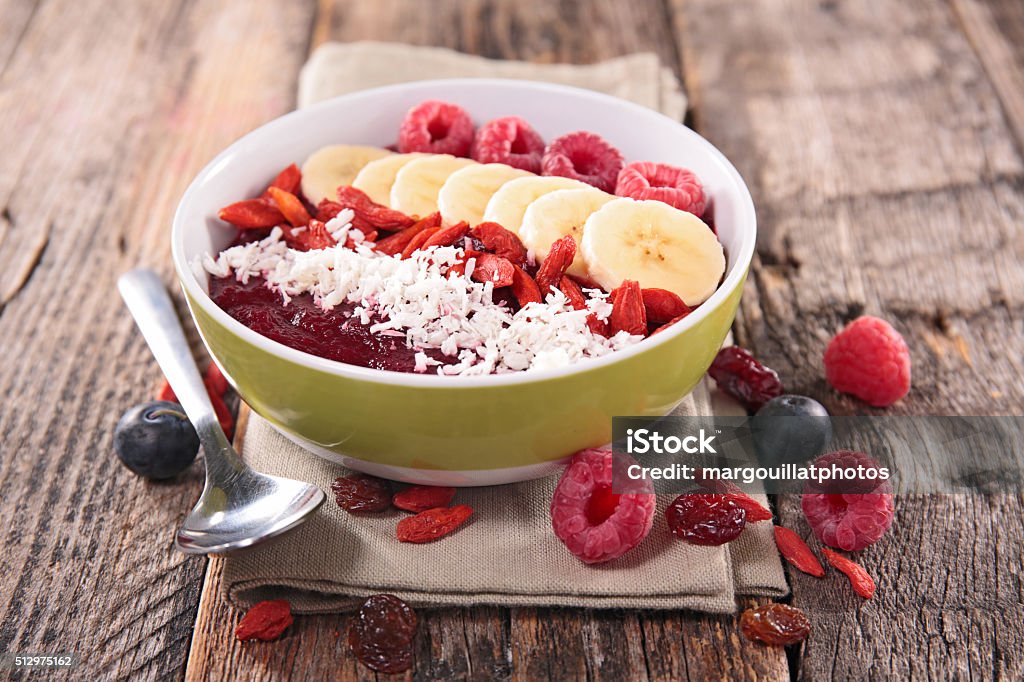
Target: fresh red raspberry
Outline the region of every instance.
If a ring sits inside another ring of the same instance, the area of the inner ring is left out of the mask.
[[[613,458],[611,450],[589,449],[576,453],[556,486],[550,508],[553,529],[557,537],[578,557],[586,563],[603,563],[619,557],[634,547],[649,534],[653,523],[656,499],[651,481],[645,481],[638,489],[644,492],[615,494],[612,490]]]
[[[480,163],[501,163],[534,173],[541,173],[541,162],[545,147],[543,139],[524,119],[516,116],[508,116],[492,120],[482,126],[477,130],[470,156]]]
[[[615,190],[615,195],[642,200],[659,200],[683,211],[687,211],[699,217],[703,216],[706,206],[706,195],[701,183],[695,174],[688,170],[666,164],[650,162],[634,162],[625,166],[618,174]]]
[[[623,165],[624,160],[622,154],[602,138],[592,132],[579,131],[560,136],[548,145],[542,160],[542,170],[544,175],[569,177],[592,185],[606,192],[613,192],[619,172]]]
[[[860,475],[854,479],[836,477],[823,482],[809,480],[802,496],[802,508],[815,535],[825,544],[848,551],[857,551],[879,540],[891,525],[894,511],[891,483],[865,473],[872,469],[878,471],[880,464],[866,454],[852,451],[839,451],[820,456],[810,465],[815,468],[859,471]]]
[[[467,111],[457,105],[435,100],[429,100],[421,103],[408,111],[400,127],[398,141],[398,150],[403,153],[417,152],[447,154],[464,157],[469,154],[474,135],[474,126],[471,118]]]
[[[906,395],[911,386],[911,361],[908,348],[903,338],[888,322],[872,316],[862,316],[850,323],[831,340],[823,356],[827,380],[838,391],[851,394],[874,406],[881,407],[890,405]]]

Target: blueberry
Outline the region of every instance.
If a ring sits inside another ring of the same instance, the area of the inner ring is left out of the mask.
[[[796,395],[781,395],[767,402],[753,417],[751,425],[757,457],[761,464],[771,466],[786,463],[801,464],[824,452],[832,438],[832,428],[829,413],[820,403],[808,397]]]
[[[195,430],[178,403],[163,401],[150,401],[132,407],[122,415],[115,430],[114,445],[117,455],[130,470],[139,475],[154,479],[163,479],[173,477],[187,469],[197,455],[200,443]]]

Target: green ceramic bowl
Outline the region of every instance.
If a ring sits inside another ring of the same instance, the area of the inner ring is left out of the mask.
[[[241,397],[283,434],[313,452],[362,471],[398,480],[454,485],[485,485],[529,479],[549,473],[563,459],[579,449],[609,443],[612,416],[666,414],[700,382],[733,322],[756,239],[755,213],[749,192],[735,168],[710,143],[677,122],[638,105],[587,90],[523,81],[463,79],[418,82],[370,90],[342,97],[279,118],[238,140],[210,163],[187,189],[175,216],[172,240],[175,265],[192,313],[205,344]],[[199,262],[204,253],[215,254],[231,240],[234,231],[215,218],[219,207],[259,192],[280,168],[303,159],[320,146],[335,143],[386,145],[393,142],[405,110],[425,99],[442,99],[463,105],[478,122],[513,114],[526,118],[547,139],[575,130],[592,130],[616,145],[628,159],[667,162],[693,169],[705,184],[717,231],[729,257],[725,280],[717,292],[681,323],[633,347],[568,368],[478,377],[448,377],[380,371],[330,361],[283,346],[248,329],[217,307],[208,296],[208,279]]]

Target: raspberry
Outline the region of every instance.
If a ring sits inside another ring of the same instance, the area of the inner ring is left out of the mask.
[[[615,189],[616,180],[624,162],[622,154],[602,138],[594,133],[579,131],[564,135],[554,140],[548,146],[542,158],[542,170],[544,175],[567,177],[585,182],[607,192],[611,192]]]
[[[838,391],[851,394],[876,407],[886,407],[908,394],[911,382],[911,361],[908,348],[902,336],[887,322],[873,316],[862,316],[850,323],[831,340],[823,356],[827,380]]]
[[[665,514],[668,525],[673,534],[691,544],[707,546],[716,546],[730,542],[740,535],[746,523],[746,510],[726,495],[696,492],[680,495],[666,509]]]
[[[634,547],[647,536],[652,526],[655,512],[655,499],[653,487],[648,480],[642,488],[644,492],[615,494],[612,490],[613,460],[611,450],[589,449],[576,453],[556,486],[550,507],[553,529],[557,537],[578,557],[586,563],[603,563],[619,557]]]
[[[870,477],[866,472],[878,469],[879,463],[864,453],[849,451],[839,451],[823,455],[812,462],[814,468],[860,471],[856,478],[841,480],[837,477],[824,482],[807,481],[802,498],[802,508],[812,529],[819,540],[825,544],[848,551],[857,551],[879,540],[891,525],[894,511],[892,490],[889,482]]]
[[[543,139],[524,119],[516,116],[508,116],[489,121],[477,130],[470,156],[481,163],[501,163],[534,173],[540,173],[542,159],[545,147]]]
[[[706,195],[701,183],[695,174],[688,170],[665,164],[650,162],[634,162],[625,166],[618,174],[615,189],[615,195],[642,200],[656,200],[661,201],[681,210],[689,212],[699,217],[704,213],[706,205]]]
[[[471,117],[465,110],[457,105],[435,100],[427,100],[407,111],[399,131],[398,148],[401,153],[419,152],[449,154],[456,156],[468,156],[473,141],[474,127]]]
[[[748,350],[735,346],[730,346],[720,350],[708,371],[720,389],[740,401],[750,410],[756,412],[767,402],[783,393],[782,385],[775,371],[759,363]]]

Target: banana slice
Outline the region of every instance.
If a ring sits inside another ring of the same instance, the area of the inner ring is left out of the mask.
[[[398,172],[391,190],[390,207],[412,216],[424,217],[438,210],[438,194],[448,177],[456,171],[467,166],[476,164],[474,160],[439,154],[435,154],[423,158],[415,159],[403,166]]]
[[[347,145],[332,145],[321,148],[307,158],[301,169],[302,175],[301,189],[306,198],[315,205],[325,198],[334,199],[338,187],[351,184],[359,171],[369,162],[392,154],[388,150],[376,147]]]
[[[533,176],[511,180],[504,184],[491,196],[483,215],[483,221],[497,222],[507,229],[518,233],[527,207],[538,198],[550,192],[566,189],[581,189],[591,187],[585,183],[573,179],[557,176]]]
[[[375,202],[386,206],[390,206],[390,193],[398,171],[408,163],[415,159],[426,155],[422,153],[410,153],[408,154],[392,154],[367,163],[358,173],[351,184],[364,192]]]
[[[482,222],[485,209],[494,193],[506,183],[517,178],[536,177],[532,173],[500,163],[470,165],[451,174],[439,191],[437,202],[443,219],[446,223],[453,224],[464,220],[472,226]]]
[[[723,248],[707,225],[694,215],[658,201],[622,198],[607,203],[587,219],[583,230],[582,251],[590,277],[609,292],[627,279],[639,281],[641,287],[666,289],[679,295],[688,306],[696,306],[708,298],[717,288],[725,269],[725,260]]]
[[[590,186],[576,189],[562,189],[546,193],[531,203],[526,209],[519,231],[522,241],[541,263],[546,258],[554,241],[566,235],[572,235],[579,246],[584,225],[590,216],[616,197]],[[577,277],[588,277],[587,266],[578,247],[576,257],[566,272]]]

